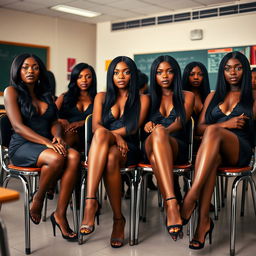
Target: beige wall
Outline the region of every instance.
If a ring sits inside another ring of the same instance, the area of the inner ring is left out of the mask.
[[[209,18],[196,21],[184,22],[131,29],[111,32],[111,24],[108,22],[97,24],[97,50],[96,61],[98,81],[100,86],[99,90],[105,90],[106,78],[106,72],[104,69],[105,60],[114,58],[119,55],[125,55],[133,58],[133,54],[146,53],[180,51],[224,47],[250,45],[256,44],[255,22],[256,18],[256,14],[254,13],[249,14],[228,16],[221,18]],[[190,31],[194,29],[203,29],[204,36],[203,40],[197,41],[190,41]]]
[[[50,69],[55,74],[57,86],[56,93],[58,95],[66,90],[68,82],[67,77],[67,57],[76,58],[77,63],[80,62],[86,62],[95,67],[96,41],[96,25],[79,22],[57,18],[53,18],[39,15],[34,15],[22,12],[18,12],[0,8],[0,40],[5,41],[50,46]],[[3,101],[2,97],[0,97],[0,105]]]

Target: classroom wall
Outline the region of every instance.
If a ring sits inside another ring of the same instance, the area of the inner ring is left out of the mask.
[[[31,14],[23,12],[19,12],[0,8],[0,40],[7,41],[30,44],[42,45],[50,47],[50,62],[49,69],[55,74],[57,87],[56,88],[56,95],[60,94],[66,90],[68,82],[67,77],[67,58],[76,58],[76,62],[86,62],[95,67],[96,41],[96,25],[57,18]],[[3,104],[3,97],[0,97],[0,104]]]
[[[111,32],[111,23],[107,22],[101,23],[97,25],[97,42],[96,61],[99,90],[105,90],[106,80],[105,61],[120,55],[125,55],[133,58],[134,53],[135,54],[161,52],[180,51],[194,50],[235,46],[256,45],[255,23],[256,17],[256,13],[248,13],[246,14],[204,19],[194,21],[182,22],[170,24],[166,24],[123,30]],[[190,40],[190,31],[194,29],[203,29],[204,36],[203,40],[193,41]]]

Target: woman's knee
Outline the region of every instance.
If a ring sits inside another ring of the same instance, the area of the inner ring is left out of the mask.
[[[153,143],[155,142],[159,142],[168,141],[167,138],[168,138],[168,134],[167,130],[163,127],[158,127],[154,129],[152,133],[152,139]]]
[[[46,160],[46,164],[52,169],[56,169],[57,170],[61,169],[64,165],[65,159],[63,156],[58,153],[54,152],[51,153],[53,154],[49,154]]]
[[[213,125],[209,125],[205,130],[203,137],[202,143],[204,140],[208,140],[209,138],[211,139],[215,139],[213,140],[218,141],[218,139],[221,139],[221,129],[223,128]]]
[[[78,164],[80,160],[80,154],[77,150],[70,148],[72,149],[68,149],[68,161],[72,161],[71,162],[76,164],[76,163]]]
[[[110,138],[110,131],[108,129],[101,127],[97,129],[96,130],[93,137],[93,142],[97,143],[101,143],[100,144],[105,142],[109,140]]]

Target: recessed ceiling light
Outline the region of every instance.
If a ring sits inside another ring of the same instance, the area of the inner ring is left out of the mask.
[[[101,15],[101,13],[94,12],[79,8],[69,6],[65,5],[57,5],[49,8],[51,8],[51,9],[62,12],[69,13],[82,16],[89,17],[95,17]]]

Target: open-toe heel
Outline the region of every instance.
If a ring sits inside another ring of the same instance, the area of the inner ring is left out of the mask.
[[[94,232],[95,228],[95,227],[94,223],[93,225],[82,224],[80,228],[80,235],[85,236],[83,235],[88,235]],[[101,207],[96,197],[86,197],[85,200],[96,200],[97,202],[97,209],[94,216],[94,221],[95,219],[95,217],[97,221],[97,225],[99,225],[99,219],[100,209]]]
[[[212,233],[214,228],[214,224],[211,218],[210,219],[210,228],[206,233],[204,237],[204,241],[203,243],[197,240],[193,239],[190,243],[189,248],[191,249],[198,250],[204,248],[206,238],[209,233],[209,244],[213,243],[212,242]]]
[[[119,248],[123,246],[124,244],[124,238],[115,238],[111,236],[110,243],[111,247],[114,248]],[[126,221],[125,216],[124,218],[123,214],[121,218],[116,218],[112,219],[115,221],[113,222],[123,221],[125,226]]]
[[[184,237],[183,236],[182,227],[182,224],[169,225],[168,227],[167,222],[167,216],[166,219],[166,227],[169,234],[175,242],[176,241],[177,241],[178,236],[180,238]],[[171,197],[164,200],[167,200],[165,201],[173,200],[173,199],[177,200],[176,197]]]
[[[61,233],[63,238],[69,241],[76,241],[77,239],[77,234],[75,234],[69,227],[70,235],[64,235],[59,224],[56,221],[54,214],[54,212],[53,212],[50,217],[51,223],[52,223],[53,231],[53,235],[56,236],[56,226],[58,227]]]

